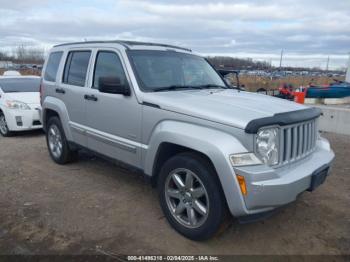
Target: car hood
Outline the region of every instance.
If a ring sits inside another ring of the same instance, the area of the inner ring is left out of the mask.
[[[34,105],[40,104],[40,93],[38,92],[18,92],[14,93],[6,93],[6,99],[9,100],[14,100],[26,103],[27,104],[36,104]]]
[[[144,102],[160,105],[159,106],[163,109],[200,118],[240,128],[244,129],[251,120],[272,116],[277,113],[281,113],[306,109],[306,106],[290,101],[261,94],[254,93],[235,90],[199,90],[177,91],[145,93]]]

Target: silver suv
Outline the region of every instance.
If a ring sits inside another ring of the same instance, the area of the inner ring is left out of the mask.
[[[79,149],[86,148],[137,169],[150,179],[158,189],[160,204],[168,221],[178,232],[191,239],[200,240],[209,238],[216,232],[229,212],[244,222],[262,218],[277,208],[295,200],[300,193],[313,190],[325,181],[334,155],[327,140],[321,138],[317,129],[317,120],[321,113],[317,108],[311,108],[288,101],[259,94],[240,91],[229,87],[213,67],[202,57],[187,49],[169,45],[124,41],[67,43],[53,47],[44,66],[41,91],[42,115],[50,155],[57,164],[64,164],[76,158]]]

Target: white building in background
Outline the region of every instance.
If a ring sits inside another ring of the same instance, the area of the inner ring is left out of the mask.
[[[11,61],[0,61],[0,69],[8,69],[13,67],[13,62]]]

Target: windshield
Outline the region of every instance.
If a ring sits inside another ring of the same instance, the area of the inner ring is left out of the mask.
[[[160,51],[138,50],[128,50],[129,57],[136,73],[140,86],[143,91],[156,91],[182,89],[223,88],[227,88],[222,79],[205,59],[199,56],[171,51]]]
[[[19,92],[39,92],[40,84],[40,78],[25,78],[21,79],[17,78],[6,78],[4,79],[0,79],[0,87],[4,93]]]

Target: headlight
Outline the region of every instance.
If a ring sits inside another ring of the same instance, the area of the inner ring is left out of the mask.
[[[30,107],[25,103],[18,101],[6,101],[6,106],[11,109],[24,110],[30,110]]]
[[[274,165],[278,164],[278,139],[279,129],[277,128],[265,128],[267,129],[262,129],[258,131],[256,138],[256,151],[258,155],[264,163],[270,165]]]
[[[252,153],[241,153],[239,154],[234,154],[230,156],[230,160],[232,165],[235,166],[242,166],[253,165],[257,165],[263,163]]]

